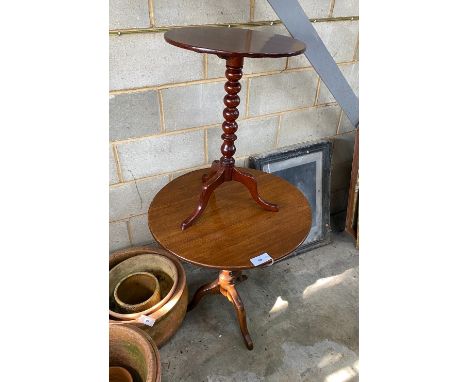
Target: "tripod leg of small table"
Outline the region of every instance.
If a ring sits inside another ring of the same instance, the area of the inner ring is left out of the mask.
[[[233,285],[228,285],[230,286],[226,286],[226,290],[230,298],[229,297],[230,302],[234,305],[239,323],[240,329],[243,336],[246,347],[250,350],[254,349],[253,348],[253,343],[247,328],[246,314],[244,306],[242,301],[237,291]]]
[[[215,294],[220,293],[219,288],[219,282],[220,281],[216,280],[214,281],[209,283],[201,286],[196,292],[193,297],[189,305],[188,304],[188,309],[189,311],[193,309],[200,301],[205,295],[210,294]]]
[[[218,186],[224,182],[224,168],[219,168],[216,174],[210,178],[207,182],[203,184],[201,194],[200,194],[198,206],[196,208],[188,218],[183,221],[181,225],[182,231],[192,225],[195,220],[200,216],[206,207],[208,203],[210,197],[213,192]]]
[[[233,168],[232,177],[233,180],[239,182],[245,186],[246,186],[250,193],[252,197],[263,209],[276,212],[280,210],[277,205],[270,203],[266,201],[260,197],[258,192],[256,179],[251,175],[241,171],[236,168]]]
[[[208,174],[204,174],[202,177],[202,181],[205,182],[209,180],[210,178],[216,174],[220,166],[219,161],[220,160],[214,160],[212,164],[210,170]]]

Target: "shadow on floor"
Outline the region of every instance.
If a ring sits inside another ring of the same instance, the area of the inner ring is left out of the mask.
[[[171,340],[161,349],[162,381],[290,381],[349,382],[358,380],[358,254],[351,239],[344,233],[334,234],[331,244],[283,261],[266,268],[245,271],[249,278],[237,287],[246,309],[249,329],[255,348],[249,352],[244,346],[234,311],[230,304],[224,297],[217,295],[205,297],[193,311],[188,312],[181,328]],[[217,271],[197,268],[184,263],[191,297],[199,286],[217,277]]]

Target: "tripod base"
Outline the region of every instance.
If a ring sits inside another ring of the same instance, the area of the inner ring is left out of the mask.
[[[243,303],[234,285],[247,279],[246,275],[242,275],[240,271],[221,270],[217,280],[202,286],[197,290],[188,307],[189,312],[195,307],[205,295],[212,294],[222,294],[231,302],[235,309],[241,332],[246,346],[249,350],[253,350],[253,343],[247,328],[246,313]]]
[[[233,165],[223,165],[220,161],[216,160],[212,164],[209,174],[203,175],[202,180],[203,183],[198,205],[189,217],[182,222],[181,229],[183,230],[191,226],[195,221],[203,212],[207,205],[210,197],[214,190],[223,183],[227,181],[237,181],[244,185],[249,191],[253,199],[265,210],[277,212],[279,209],[277,205],[267,202],[259,196],[256,179],[251,175],[241,171]]]

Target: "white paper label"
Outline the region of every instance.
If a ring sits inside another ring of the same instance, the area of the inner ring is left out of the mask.
[[[254,266],[258,266],[262,264],[266,263],[273,260],[268,254],[269,253],[264,253],[260,255],[250,259],[250,261]]]
[[[138,320],[142,323],[148,326],[152,327],[154,325],[155,321],[156,320],[150,317],[145,315],[141,315]]]

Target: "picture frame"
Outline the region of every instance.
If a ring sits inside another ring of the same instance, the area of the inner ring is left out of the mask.
[[[355,136],[354,149],[350,185],[348,195],[347,213],[346,218],[345,227],[345,231],[349,233],[354,239],[356,248],[359,248],[359,178],[359,129],[357,129]]]
[[[249,157],[249,167],[277,175],[290,182],[302,192],[309,202],[312,213],[312,224],[310,232],[299,248],[292,255],[300,254],[325,245],[331,243],[330,212],[331,163],[332,143],[328,139],[316,142],[309,142],[286,147],[276,151]]]

